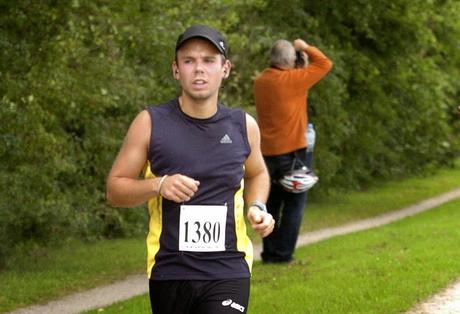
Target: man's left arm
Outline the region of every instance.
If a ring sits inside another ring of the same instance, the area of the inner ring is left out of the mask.
[[[249,144],[250,146],[251,152],[245,163],[245,181],[244,198],[248,208],[247,217],[255,231],[262,237],[269,235],[272,231],[275,223],[273,217],[263,208],[267,199],[270,187],[270,179],[260,148],[260,132],[257,124],[254,118],[247,114],[246,115],[246,124]]]
[[[298,80],[304,85],[301,87],[308,89],[310,88],[320,80],[330,71],[333,66],[333,62],[320,50],[316,47],[307,44],[304,40],[300,39],[296,39],[293,43],[296,50],[300,50],[307,54],[309,59],[308,65],[302,68],[298,75],[303,79]]]

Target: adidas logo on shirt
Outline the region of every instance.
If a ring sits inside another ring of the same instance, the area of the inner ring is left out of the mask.
[[[232,142],[232,141],[228,134],[226,134],[221,138],[220,143],[223,144],[231,144]]]

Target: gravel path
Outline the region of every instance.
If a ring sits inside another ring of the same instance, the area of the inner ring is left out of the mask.
[[[8,313],[10,314],[69,314],[78,313],[92,309],[98,308],[142,294],[148,293],[148,282],[146,274],[130,276],[123,280],[112,284],[73,294],[56,301],[52,301],[43,305],[35,305]],[[303,246],[336,236],[373,228],[425,211],[457,198],[460,198],[460,188],[452,191],[399,210],[375,217],[354,222],[334,228],[327,228],[302,234],[298,240],[297,246]],[[424,303],[419,305],[407,314],[445,314],[460,313],[460,280],[456,284],[437,295],[431,298]],[[255,261],[260,259],[261,245],[255,245],[254,250]]]

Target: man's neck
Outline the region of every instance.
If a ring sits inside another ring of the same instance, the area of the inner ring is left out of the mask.
[[[194,118],[201,119],[206,119],[212,117],[217,111],[217,97],[215,98],[205,99],[201,101],[199,100],[192,99],[183,95],[179,96],[179,104],[183,112],[189,116]]]
[[[280,70],[289,70],[294,69],[294,67],[290,67],[277,65],[272,65],[269,67],[274,68]]]

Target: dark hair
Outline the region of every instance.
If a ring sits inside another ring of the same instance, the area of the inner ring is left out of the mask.
[[[300,50],[296,50],[296,54],[295,67],[298,68],[303,68],[305,64],[305,61],[304,56]]]

